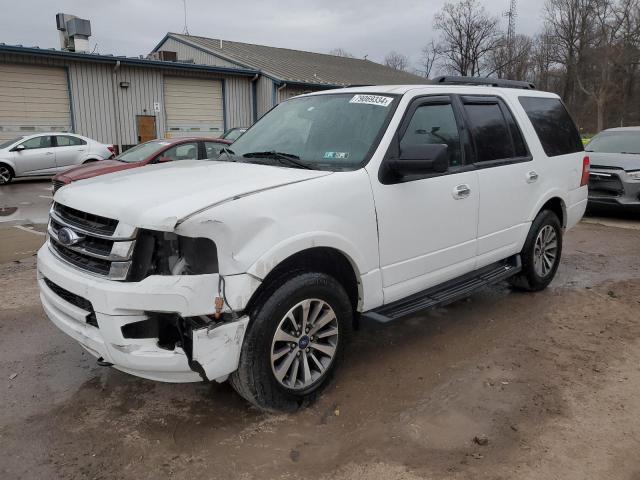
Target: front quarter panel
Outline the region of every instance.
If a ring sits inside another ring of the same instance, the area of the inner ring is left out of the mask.
[[[176,232],[183,235],[208,237],[215,241],[218,251],[220,273],[225,276],[247,273],[262,280],[278,264],[295,253],[314,247],[328,247],[336,249],[345,254],[352,264],[358,277],[374,274],[379,268],[377,229],[374,203],[367,173],[362,169],[354,172],[340,172],[311,180],[275,188],[226,202],[194,216],[177,228]]]

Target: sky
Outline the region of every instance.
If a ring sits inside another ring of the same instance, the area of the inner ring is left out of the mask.
[[[444,5],[445,0],[284,0],[238,1],[187,0],[187,26],[190,34],[236,41],[327,53],[332,49],[340,47],[356,56],[380,62],[389,51],[394,50],[406,54],[414,66],[418,64],[421,50],[433,37],[432,23],[434,14]],[[134,56],[148,54],[168,31],[182,33],[184,26],[183,0],[0,0],[0,42],[45,48],[60,48],[55,22],[55,14],[61,12],[91,20],[92,32],[89,45],[98,53]],[[516,32],[532,35],[540,28],[543,0],[519,0]],[[509,0],[480,0],[490,14],[500,16],[502,27],[506,30],[506,20],[501,13],[509,8]]]

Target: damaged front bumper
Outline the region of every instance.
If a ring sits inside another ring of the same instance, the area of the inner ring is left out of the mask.
[[[45,244],[38,253],[38,280],[43,308],[51,321],[63,331],[76,340],[90,353],[122,371],[153,380],[169,382],[190,382],[206,380],[224,381],[228,375],[237,369],[241,347],[248,322],[248,316],[224,314],[223,321],[212,321],[220,279],[218,274],[182,276],[151,276],[139,282],[115,282],[88,275],[58,260]],[[235,275],[225,279],[228,302],[235,311],[241,311],[260,281],[249,275]]]

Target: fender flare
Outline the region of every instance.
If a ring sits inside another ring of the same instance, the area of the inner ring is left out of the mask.
[[[330,232],[322,231],[317,232],[309,232],[288,238],[277,244],[263,254],[247,269],[247,273],[262,280],[277,266],[283,261],[295,254],[305,250],[321,247],[332,248],[343,254],[348,259],[352,266],[357,279],[359,282],[362,274],[367,272],[364,270],[364,259],[354,244],[345,238]]]
[[[561,203],[563,213],[563,217],[566,221],[567,213],[567,198],[566,192],[558,188],[553,188],[545,192],[540,198],[528,216],[528,220],[532,222],[545,204],[550,200],[554,198],[558,198]]]

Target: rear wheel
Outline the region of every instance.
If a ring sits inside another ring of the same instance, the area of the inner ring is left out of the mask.
[[[516,288],[528,291],[538,291],[547,287],[555,276],[560,261],[562,249],[562,227],[556,214],[548,210],[544,210],[535,218],[524,246],[521,252],[522,270],[519,274],[510,279],[510,283]]]
[[[248,401],[262,409],[276,411],[293,411],[311,402],[328,382],[338,362],[351,328],[353,315],[350,300],[341,284],[332,277],[321,273],[296,273],[262,296],[262,300],[250,314],[251,322],[243,344],[238,370],[231,375],[230,380],[235,390]]]
[[[2,185],[9,184],[12,180],[14,177],[14,173],[10,166],[4,164],[0,164],[0,185]]]

